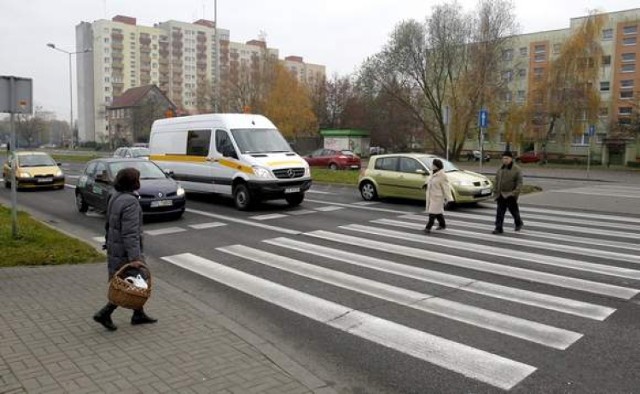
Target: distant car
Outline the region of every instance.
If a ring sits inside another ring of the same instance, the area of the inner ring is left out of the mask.
[[[349,150],[318,149],[303,158],[308,162],[309,166],[315,166],[326,167],[333,170],[340,169],[360,169],[361,165],[361,158],[353,152]]]
[[[184,189],[172,178],[153,162],[143,159],[104,158],[93,160],[88,163],[79,179],[75,191],[76,207],[79,212],[84,213],[91,207],[97,210],[105,212],[110,198],[114,191],[113,183],[116,175],[121,169],[132,167],[140,171],[140,179],[139,200],[144,216],[169,216],[177,219],[184,213],[186,200]]]
[[[542,155],[533,151],[529,151],[521,154],[515,159],[517,162],[526,163],[535,163],[539,162],[542,158]]]
[[[479,150],[474,150],[472,151],[467,153],[467,160],[470,161],[480,161],[481,153]],[[490,161],[491,157],[490,153],[485,153],[483,161],[487,162]]]
[[[123,147],[119,148],[114,152],[113,157],[124,158],[144,158],[148,159],[150,155],[149,149],[145,147],[139,147],[133,146],[135,147]]]
[[[20,151],[12,153],[3,166],[3,172],[4,184],[7,189],[11,186],[11,170],[10,163],[16,163],[16,188],[50,188],[59,189],[64,188],[65,181],[65,177],[59,163],[56,163],[50,155],[44,152],[26,151]]]
[[[428,154],[399,153],[393,154],[377,155],[371,158],[367,168],[361,171],[358,182],[360,192],[363,199],[367,201],[374,200],[378,198],[390,197],[425,200],[426,194],[423,186],[431,172],[433,159],[439,158],[445,164],[443,169],[448,177],[455,204],[480,202],[491,198],[493,187],[492,182],[485,176],[477,173],[458,169],[454,164],[437,156]]]
[[[383,154],[385,153],[385,149],[381,147],[377,146],[373,146],[369,148],[369,152],[370,156],[376,155]]]

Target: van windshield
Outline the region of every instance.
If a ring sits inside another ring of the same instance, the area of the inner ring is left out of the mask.
[[[232,129],[231,132],[242,154],[257,153],[291,152],[291,148],[287,142],[277,129]]]

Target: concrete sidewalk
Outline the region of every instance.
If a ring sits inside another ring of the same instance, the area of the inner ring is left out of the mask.
[[[106,302],[106,263],[99,264],[64,266],[6,268],[0,270],[0,393],[96,393],[100,392],[123,393],[145,393],[168,392],[197,393],[334,393],[331,388],[269,344],[208,306],[155,277],[153,295],[145,307],[149,314],[160,320],[156,325],[130,326],[131,311],[118,308],[112,317],[119,330],[110,333],[92,319],[93,313]]]

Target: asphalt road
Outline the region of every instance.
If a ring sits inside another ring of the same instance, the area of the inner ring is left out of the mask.
[[[422,204],[403,201],[364,203],[354,188],[315,184],[302,205],[293,209],[280,202],[267,202],[251,212],[236,212],[231,200],[209,195],[188,195],[188,210],[180,221],[145,223],[145,248],[155,274],[241,323],[343,392],[518,392],[635,392],[640,386],[640,353],[636,350],[640,339],[640,211],[637,207],[640,186],[628,183],[535,179],[547,192],[521,198],[525,229],[520,233],[511,232],[508,214],[505,236],[491,236],[493,205],[488,203],[447,212],[448,230],[425,237]],[[103,234],[103,214],[95,212],[80,215],[74,207],[74,187],[81,165],[68,165],[68,187],[61,191],[19,192],[19,203],[50,223],[98,245]],[[6,202],[10,193],[2,188],[0,198]]]

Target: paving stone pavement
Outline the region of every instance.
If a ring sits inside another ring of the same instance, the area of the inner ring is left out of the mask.
[[[106,300],[105,263],[71,266],[6,268],[0,269],[0,393],[161,393],[165,392],[200,393],[333,393],[332,389],[272,346],[211,308],[159,279],[154,280],[154,292],[145,307],[149,314],[160,319],[154,325],[130,326],[131,311],[118,308],[112,317],[119,330],[110,333],[91,319],[92,315]]]

